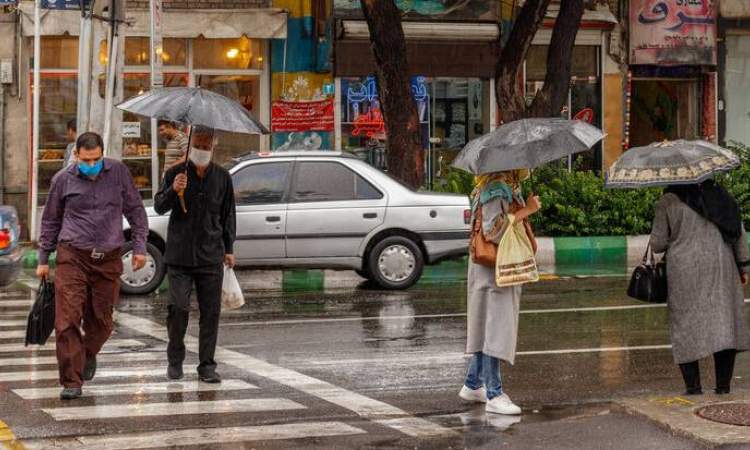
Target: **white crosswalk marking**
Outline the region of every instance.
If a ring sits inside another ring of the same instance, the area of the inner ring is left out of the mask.
[[[266,378],[337,405],[371,420],[390,418],[410,419],[396,422],[393,428],[408,435],[419,436],[453,436],[456,432],[425,419],[414,417],[405,411],[389,404],[345,389],[310,376],[266,362],[248,355],[217,346],[216,351],[216,359],[230,365],[258,376]],[[118,323],[139,332],[157,339],[168,340],[166,327],[144,318],[121,312],[118,316]],[[185,339],[186,348],[194,353],[198,351],[198,339],[188,335]],[[387,421],[385,426],[392,426]]]
[[[183,402],[130,404],[116,405],[102,405],[79,407],[67,407],[42,409],[57,421],[72,420],[90,420],[97,419],[147,417],[148,416],[204,414],[277,411],[307,409],[306,407],[296,402],[281,398],[264,398],[260,399],[253,399]]]
[[[31,345],[27,347],[22,344],[0,344],[0,353],[7,353],[33,351],[35,352],[48,351],[54,352],[56,348],[51,342],[46,345],[42,346]],[[112,339],[105,344],[104,349],[122,348],[141,347],[146,345],[140,341],[133,339]]]
[[[0,331],[0,339],[25,339],[26,334],[26,330],[8,330],[4,331]],[[48,342],[54,341],[54,333],[50,338]]]
[[[132,363],[137,362],[162,361],[166,365],[167,357],[165,352],[127,352],[123,353],[100,353],[97,357],[98,363]],[[0,358],[0,367],[39,365],[46,365],[57,364],[56,356],[40,356],[33,355],[24,357]]]
[[[164,367],[154,368],[138,368],[134,369],[130,368],[120,369],[100,369],[96,371],[96,379],[107,378],[130,377],[161,376],[166,376],[166,364]],[[0,382],[26,381],[55,380],[59,378],[59,374],[58,370],[32,370],[28,371],[16,372],[0,372]]]
[[[27,323],[27,321],[26,320],[22,320],[18,319],[20,320],[0,320],[0,327],[25,327]]]
[[[29,450],[58,450],[62,448],[80,450],[119,450],[175,447],[240,443],[247,441],[257,441],[346,436],[365,434],[364,430],[339,422],[311,422],[298,424],[280,424],[257,426],[189,429],[97,436],[82,436],[74,438],[35,440],[24,441],[24,446]]]
[[[83,397],[95,397],[125,395],[150,395],[176,393],[199,392],[233,391],[249,389],[258,389],[258,387],[241,380],[228,379],[219,384],[209,384],[196,381],[182,381],[174,382],[170,381],[153,383],[109,384],[94,385],[86,384],[83,390]],[[24,399],[30,400],[58,398],[60,391],[59,387],[52,388],[35,388],[13,389],[12,392]]]
[[[33,304],[32,300],[0,300],[0,309],[19,309],[23,308],[30,309]]]

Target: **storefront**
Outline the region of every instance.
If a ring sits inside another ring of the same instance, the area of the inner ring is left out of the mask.
[[[468,141],[490,131],[494,128],[496,106],[494,91],[495,44],[499,31],[497,24],[423,23],[418,24],[405,22],[404,29],[407,40],[407,55],[411,73],[419,74],[412,78],[411,87],[422,127],[422,143],[425,153],[425,184],[431,188],[445,174],[452,160]],[[385,127],[380,107],[366,25],[359,21],[343,21],[343,39],[336,41],[334,67],[336,88],[335,149],[354,152],[379,168],[386,168],[385,148],[386,142]],[[426,30],[433,34],[432,39],[424,34]],[[461,40],[458,35],[472,40]]]
[[[229,12],[218,11],[165,12],[164,24],[163,78],[165,86],[198,86],[223,94],[240,102],[266,125],[270,122],[269,38],[284,38],[286,31],[286,15],[278,10],[240,10]],[[66,132],[67,122],[77,117],[78,81],[78,42],[79,12],[49,11],[42,21],[39,170],[38,180],[39,206],[43,206],[52,176],[63,167],[63,154],[68,142]],[[151,147],[151,120],[116,110],[113,130],[113,144],[109,156],[122,159],[129,168],[144,200],[152,198],[159,182],[151,173],[162,174],[166,141],[159,139],[157,148]],[[130,98],[150,89],[150,41],[148,37],[148,15],[141,10],[127,13],[132,25],[125,28],[122,72],[117,79],[120,101]],[[94,35],[96,57],[93,63],[93,81],[90,130],[101,130],[101,120],[97,111],[103,111],[107,57],[107,46],[102,26]],[[223,163],[238,155],[269,149],[268,137],[219,133],[219,144],[215,156],[216,162]],[[33,46],[31,17],[25,12],[21,18],[27,51]],[[28,106],[31,118],[31,61],[27,66]],[[29,126],[29,148],[31,148],[31,130]]]
[[[719,63],[720,81],[719,112],[721,121],[720,126],[720,140],[727,145],[735,143],[750,145],[750,3],[742,0],[724,0],[720,3],[719,34]]]
[[[688,139],[700,139],[717,140],[716,5],[708,0],[697,0],[693,2],[666,2],[659,8],[653,8],[652,3],[644,0],[635,0],[630,5],[630,45],[629,58],[630,68],[626,93],[629,100],[626,111],[626,147],[640,146],[663,140]]]

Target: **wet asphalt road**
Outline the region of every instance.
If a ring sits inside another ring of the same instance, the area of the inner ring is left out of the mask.
[[[189,341],[185,384],[168,384],[163,374],[165,296],[125,297],[118,307],[116,332],[101,358],[99,374],[88,389],[97,395],[62,404],[57,398],[53,346],[33,353],[9,347],[23,342],[11,332],[21,330],[31,293],[19,284],[0,293],[0,418],[28,448],[155,448],[173,446],[191,448],[567,448],[686,449],[700,447],[674,437],[645,421],[610,409],[608,402],[613,398],[645,395],[672,396],[681,392],[681,380],[668,348],[667,309],[633,301],[624,296],[625,278],[546,281],[524,289],[516,366],[502,366],[504,390],[525,410],[519,419],[484,414],[482,407],[462,402],[457,396],[465,371],[465,287],[461,283],[424,284],[405,292],[382,292],[363,287],[319,293],[246,292],[246,307],[223,313],[217,359],[225,384],[217,391],[204,391],[195,381],[196,354]],[[738,357],[735,386],[750,388],[750,362],[745,354]],[[704,366],[704,387],[713,386],[712,366]],[[197,313],[191,317],[190,335],[198,336]]]

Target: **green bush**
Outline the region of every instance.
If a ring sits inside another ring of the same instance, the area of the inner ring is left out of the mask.
[[[553,163],[535,170],[531,178],[524,183],[524,192],[538,194],[542,202],[542,210],[531,218],[536,234],[550,237],[567,236],[638,235],[650,233],[655,205],[662,193],[662,189],[604,189],[604,179],[596,173],[574,169],[571,173],[561,165]],[[739,156],[742,162],[741,166],[731,172],[716,178],[734,195],[742,208],[745,227],[750,230],[750,147],[734,142],[728,147]],[[468,194],[473,190],[473,175],[451,168],[447,175],[434,190]]]

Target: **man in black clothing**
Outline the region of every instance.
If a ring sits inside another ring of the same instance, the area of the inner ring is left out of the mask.
[[[171,210],[168,232],[166,255],[170,294],[167,322],[169,341],[167,351],[169,365],[167,375],[169,379],[176,380],[183,378],[182,364],[185,357],[184,338],[188,324],[191,291],[195,284],[200,314],[199,330],[199,365],[197,369],[201,381],[209,383],[220,383],[221,379],[217,373],[214,357],[218,331],[224,265],[234,267],[233,247],[236,227],[234,195],[231,177],[227,170],[211,162],[216,142],[211,129],[199,128],[193,131],[188,161],[176,165],[166,173],[160,189],[155,198],[155,211],[161,215]],[[185,213],[180,200],[180,192],[184,192]]]

